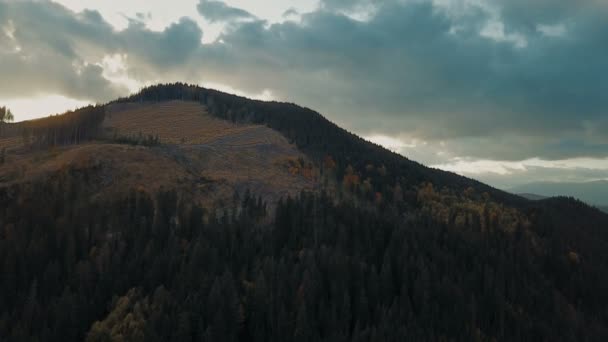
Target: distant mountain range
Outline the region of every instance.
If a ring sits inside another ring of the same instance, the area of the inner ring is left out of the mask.
[[[549,197],[536,194],[528,193],[519,193],[518,195],[530,200],[541,200],[549,198]]]
[[[518,194],[523,197],[534,200],[540,200],[548,197],[561,196],[575,197],[580,200],[595,206],[604,211],[608,211],[608,181],[595,181],[591,182],[573,182],[569,183],[547,182],[541,182],[525,184],[509,189],[510,192]]]

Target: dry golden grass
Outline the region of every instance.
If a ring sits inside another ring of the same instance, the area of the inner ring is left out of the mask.
[[[229,198],[235,190],[243,193],[247,188],[271,202],[278,200],[281,196],[294,195],[303,189],[310,189],[314,187],[315,180],[289,172],[289,161],[306,157],[293,146],[279,133],[265,126],[259,125],[236,124],[216,118],[207,113],[204,107],[194,102],[171,101],[160,103],[137,103],[113,105],[108,109],[104,126],[110,134],[137,136],[137,134],[159,136],[162,143],[178,145],[174,153],[184,154],[186,163],[202,178],[215,181],[215,198]]]
[[[5,186],[14,183],[26,182],[42,178],[55,173],[81,171],[94,178],[95,187],[100,191],[97,195],[101,196],[124,192],[133,189],[138,189],[153,193],[162,187],[167,189],[176,188],[181,184],[193,179],[192,175],[168,155],[156,152],[147,148],[125,145],[93,143],[32,152],[25,157],[19,158],[0,166],[0,186]]]
[[[97,197],[138,189],[152,193],[161,188],[174,189],[191,194],[194,200],[207,206],[230,205],[234,192],[244,193],[247,189],[272,205],[281,197],[294,196],[304,189],[313,190],[316,184],[316,177],[306,177],[300,172],[290,172],[290,165],[296,160],[307,160],[305,156],[292,145],[279,133],[265,126],[257,125],[234,124],[209,115],[203,106],[193,102],[173,101],[153,104],[118,104],[109,106],[103,126],[108,136],[158,135],[163,145],[153,148],[97,142],[38,151],[17,148],[11,151],[5,164],[0,167],[0,186],[25,181],[70,169],[91,172],[98,182]],[[10,146],[21,144],[21,137],[13,135],[0,140]]]
[[[157,103],[138,103],[114,104],[107,107],[105,120],[103,124],[104,129],[111,135],[115,133],[120,136],[136,136],[140,134],[145,135],[159,136],[162,143],[177,144],[199,144],[208,142],[212,139],[249,129],[251,125],[237,125],[214,117],[206,112],[205,107],[195,102],[174,101]]]

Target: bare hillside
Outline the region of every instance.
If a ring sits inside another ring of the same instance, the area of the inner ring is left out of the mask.
[[[138,189],[153,192],[161,188],[174,189],[189,193],[201,203],[222,207],[222,203],[231,203],[235,191],[241,194],[248,190],[271,204],[288,195],[293,196],[304,189],[314,189],[316,182],[316,175],[306,157],[291,144],[279,133],[263,125],[236,124],[213,117],[206,112],[204,107],[195,102],[172,101],[152,104],[140,103],[113,104],[108,106],[103,124],[104,138],[88,143],[40,150],[24,147],[22,139],[13,132],[3,140],[11,149],[5,164],[0,167],[0,186],[28,181],[62,172],[82,172],[88,175],[95,185],[95,197]],[[134,137],[141,136],[158,136],[161,145],[150,147],[116,144],[113,139],[117,137]]]
[[[158,103],[124,103],[107,105],[106,116],[103,125],[106,134],[124,136],[150,135],[159,137],[161,142],[171,144],[199,144],[206,143],[224,136],[231,136],[255,127],[251,125],[237,124],[216,118],[208,114],[205,107],[195,102],[177,101],[169,101]],[[252,142],[270,141],[270,137],[282,137],[272,131],[265,135],[253,136]],[[282,139],[273,141],[280,143]]]

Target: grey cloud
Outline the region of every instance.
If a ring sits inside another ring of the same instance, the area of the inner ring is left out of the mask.
[[[567,0],[520,0],[498,1],[494,1],[500,9],[502,19],[510,25],[520,29],[526,29],[533,32],[539,24],[552,25],[562,23],[570,18],[575,16],[584,11],[597,5],[596,0],[581,0],[577,1]]]
[[[177,74],[187,74],[186,64],[193,60],[201,47],[202,30],[192,19],[184,18],[160,32],[148,30],[141,21],[131,20],[128,28],[122,31],[116,31],[96,11],[86,10],[80,13],[73,13],[57,3],[28,1],[16,2],[0,1],[0,28],[13,28],[12,39],[0,30],[1,55],[0,72],[4,78],[11,81],[0,84],[0,96],[5,97],[21,97],[42,94],[59,93],[73,98],[103,102],[124,95],[128,92],[126,88],[115,84],[103,77],[103,69],[98,65],[106,55],[124,54],[128,56],[130,77],[142,81],[161,79]]]
[[[226,5],[223,1],[201,0],[197,6],[199,13],[209,21],[212,22],[219,22],[228,21],[236,19],[251,19],[255,18],[252,14],[244,10]]]
[[[0,84],[0,93],[3,98],[18,97],[47,94],[60,94],[79,99],[105,101],[116,97],[128,90],[111,83],[102,76],[102,69],[98,66],[89,64],[80,66],[78,73],[74,69],[73,64],[61,56],[50,53],[40,53],[34,56],[30,56],[26,62],[19,56],[15,54],[2,54],[2,63],[0,63],[0,70],[3,80]]]
[[[287,17],[297,15],[299,15],[299,12],[294,8],[292,7],[283,12],[282,17]]]
[[[95,65],[86,63],[82,56],[98,55],[109,46],[107,37],[112,34],[112,29],[97,12],[86,11],[76,15],[53,3],[27,2],[0,2],[0,27],[5,28],[9,27],[13,30],[11,39],[4,38],[3,43],[10,41],[11,47],[7,49],[0,49],[0,73],[4,80],[0,85],[0,94],[4,97],[21,97],[40,94],[57,93],[80,99],[97,100],[106,100],[117,96],[126,90],[111,83],[102,76],[102,69]]]
[[[429,141],[459,141],[462,155],[514,159],[536,156],[558,158],[579,154],[605,157],[608,153],[603,144],[592,146],[586,142],[587,126],[606,117],[608,83],[602,76],[608,69],[608,48],[602,43],[608,26],[601,8],[591,12],[581,10],[568,17],[569,37],[557,38],[534,34],[526,37],[529,43],[524,49],[507,42],[499,42],[479,35],[479,30],[488,20],[483,11],[474,11],[462,22],[438,12],[429,2],[387,2],[378,6],[376,13],[370,20],[362,22],[325,10],[304,15],[302,24],[286,23],[266,26],[255,23],[242,24],[223,35],[224,44],[207,48],[220,49],[232,57],[214,66],[224,70],[237,64],[239,75],[220,75],[218,69],[211,74],[253,93],[268,88],[278,96],[318,108],[335,120],[358,132],[364,133],[373,129],[394,135],[405,134]],[[561,150],[554,147],[562,141],[583,141]],[[505,30],[516,30],[507,21]],[[538,17],[538,23],[550,21]],[[466,141],[483,142],[479,146]],[[606,137],[608,133],[594,131]]]
[[[150,31],[141,24],[132,23],[128,28],[114,35],[120,46],[118,50],[129,56],[130,75],[135,79],[142,80],[156,79],[173,71],[177,70],[186,74],[187,65],[196,55],[201,48],[202,30],[192,19],[183,18],[178,22],[172,24],[162,32]]]

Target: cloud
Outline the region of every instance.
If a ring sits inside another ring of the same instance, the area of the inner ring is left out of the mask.
[[[446,163],[433,165],[433,167],[455,172],[506,189],[532,183],[545,182],[586,182],[598,180],[608,180],[608,159],[600,159],[578,158],[550,161],[534,158],[520,161],[479,160],[461,159],[455,159]]]
[[[261,86],[271,89],[275,95],[318,108],[338,122],[357,132],[364,133],[374,130],[393,136],[405,135],[430,142],[449,141],[452,148],[463,156],[520,159],[538,156],[553,159],[578,155],[601,156],[608,155],[607,132],[587,129],[606,118],[608,82],[601,76],[608,67],[608,51],[600,32],[608,32],[608,23],[604,20],[606,12],[600,5],[592,12],[584,8],[548,15],[540,10],[536,22],[532,16],[518,21],[513,18],[513,9],[498,8],[495,12],[473,6],[462,16],[449,15],[430,2],[389,2],[375,5],[374,14],[369,20],[361,21],[327,9],[303,15],[301,24],[287,23],[266,26],[262,23],[246,23],[233,27],[222,36],[223,43],[207,49],[217,49],[230,56],[215,66],[214,76],[254,92]],[[568,27],[565,37],[548,36],[526,28],[528,23],[539,25],[559,25],[559,19]],[[492,22],[499,23],[499,33],[484,35],[484,29]],[[239,74],[222,76],[218,74],[236,66]]]
[[[300,14],[295,8],[291,7],[292,8],[289,8],[283,12],[282,17],[286,17],[297,16]]]
[[[492,1],[500,10],[502,18],[511,26],[520,30],[525,30],[532,32],[536,29],[537,25],[555,25],[563,22],[568,19],[589,8],[597,5],[596,0],[583,0],[579,1],[565,0],[533,0],[535,1],[524,0],[496,1]]]
[[[206,0],[201,0],[197,6],[199,13],[210,22],[221,22],[233,20],[238,19],[254,19],[255,17],[250,13],[242,9],[228,6],[224,2],[220,1]]]
[[[114,39],[119,42],[118,52],[128,55],[129,72],[132,77],[142,81],[158,79],[174,74],[185,75],[189,74],[189,63],[196,59],[201,48],[202,30],[192,19],[184,17],[177,22],[172,24],[160,32],[150,30],[141,24],[132,23],[124,30],[114,34]]]
[[[124,90],[102,77],[102,70],[99,66],[87,63],[83,56],[97,55],[105,49],[106,37],[111,34],[111,29],[96,12],[88,11],[77,14],[66,12],[64,8],[52,3],[18,2],[0,2],[0,36],[4,35],[0,40],[2,42],[0,70],[3,80],[0,84],[0,92],[3,97],[21,97],[51,93],[62,94],[81,99],[108,99],[120,95]]]
[[[70,98],[103,102],[127,94],[127,88],[104,77],[103,60],[117,53],[128,57],[128,76],[143,83],[152,80],[159,80],[176,74],[179,78],[188,71],[186,67],[201,47],[202,31],[192,19],[184,18],[160,31],[151,31],[140,21],[132,20],[124,31],[116,31],[96,11],[86,10],[80,13],[71,12],[62,6],[51,2],[0,2],[0,39],[2,43],[0,73],[5,81],[0,84],[0,92],[3,98],[33,96],[52,94],[64,95]]]

